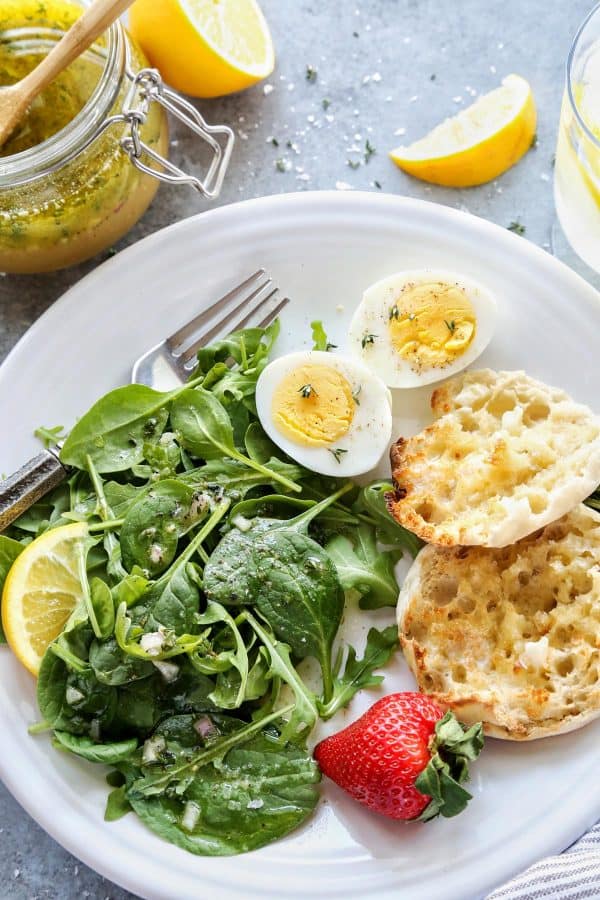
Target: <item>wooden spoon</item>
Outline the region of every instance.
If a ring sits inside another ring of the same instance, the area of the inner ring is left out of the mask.
[[[72,62],[79,56],[132,4],[133,0],[97,0],[89,6],[44,59],[24,78],[15,84],[0,88],[0,148],[5,143],[26,114],[31,103],[40,92],[50,83]]]

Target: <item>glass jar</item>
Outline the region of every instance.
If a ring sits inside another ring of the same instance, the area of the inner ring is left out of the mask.
[[[72,265],[95,255],[118,240],[139,220],[155,195],[160,181],[190,184],[206,197],[217,196],[232,149],[233,133],[225,126],[208,127],[195,108],[163,85],[157,70],[146,68],[146,60],[118,21],[88,53],[88,59],[98,66],[98,81],[82,108],[64,128],[40,143],[9,156],[0,156],[0,271],[14,273],[45,272]],[[168,136],[167,110],[184,122],[210,147],[212,156],[204,178],[188,175],[167,160]],[[14,52],[47,52],[63,36],[60,28],[37,23],[1,32],[0,39],[14,42]]]

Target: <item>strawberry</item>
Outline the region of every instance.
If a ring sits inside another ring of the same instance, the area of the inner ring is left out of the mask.
[[[395,819],[426,821],[440,814],[447,818],[464,810],[471,796],[461,785],[468,777],[468,762],[477,758],[483,745],[482,725],[478,723],[465,730],[451,712],[445,713],[431,697],[415,692],[390,694],[379,700],[356,721],[341,731],[321,741],[314,750],[314,756],[323,772],[354,798],[376,812]]]

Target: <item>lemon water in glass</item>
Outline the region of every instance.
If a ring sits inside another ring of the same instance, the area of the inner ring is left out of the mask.
[[[554,181],[555,204],[561,227],[571,247],[590,266],[600,273],[600,4],[595,7],[581,26],[574,40],[567,62],[566,87],[562,105],[556,155]]]

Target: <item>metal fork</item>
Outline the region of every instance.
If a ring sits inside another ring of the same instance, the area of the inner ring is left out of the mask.
[[[200,348],[238,329],[249,326],[265,327],[272,322],[289,302],[289,298],[280,296],[278,288],[264,269],[260,269],[209,306],[161,342],[138,358],[133,364],[131,382],[148,385],[158,390],[168,390],[186,382],[195,366],[196,354]],[[0,483],[0,533],[32,505],[71,474],[71,470],[62,464],[59,459],[60,445],[37,454],[15,473]]]

